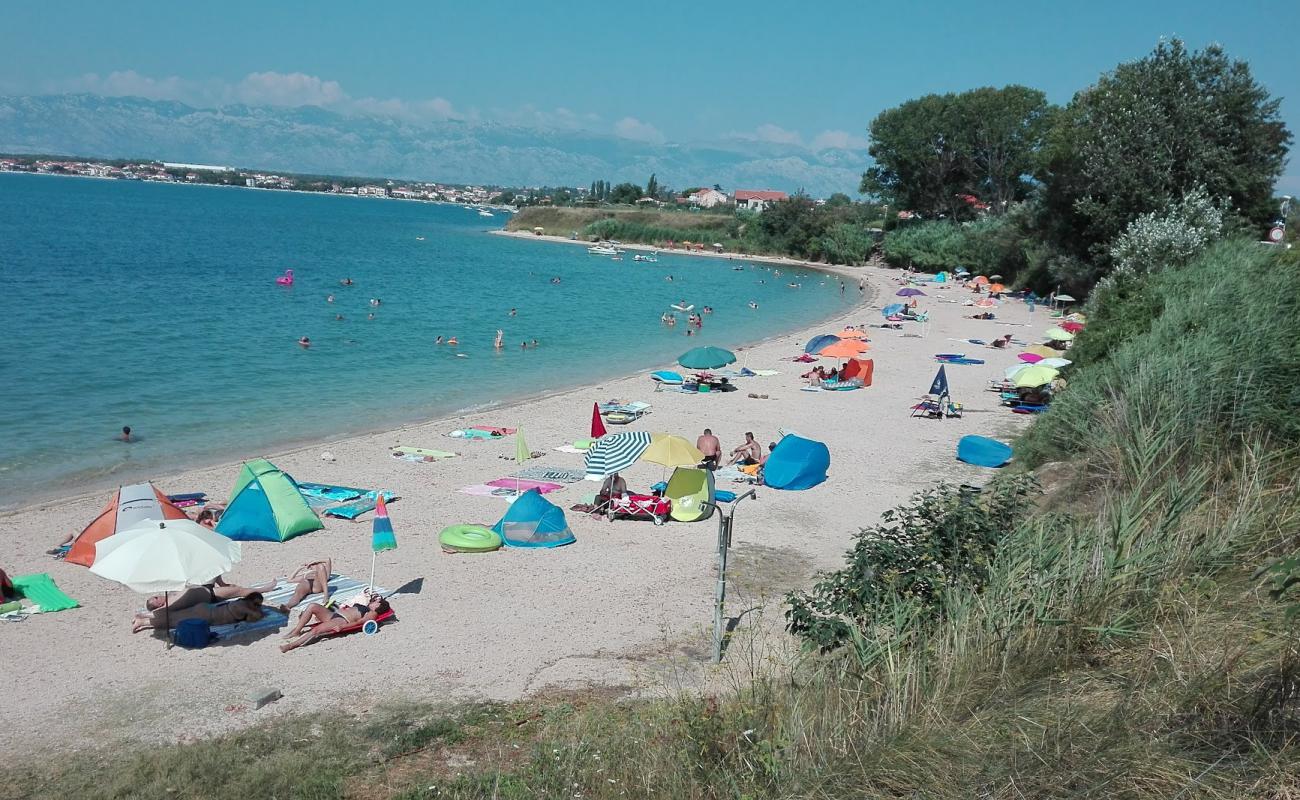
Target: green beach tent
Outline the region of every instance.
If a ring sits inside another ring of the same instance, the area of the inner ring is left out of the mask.
[[[282,542],[298,535],[324,528],[323,524],[301,495],[296,480],[265,459],[258,459],[244,463],[231,494],[228,505],[215,530],[233,540]]]

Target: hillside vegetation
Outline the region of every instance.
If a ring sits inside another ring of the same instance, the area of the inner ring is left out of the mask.
[[[1094,299],[1069,387],[1018,443],[1017,467],[978,493],[941,486],[926,491],[855,538],[842,570],[789,597],[790,628],[810,649],[791,663],[769,661],[718,696],[683,693],[665,700],[618,702],[599,698],[476,707],[448,713],[416,708],[389,709],[354,727],[294,718],[199,744],[67,757],[0,774],[0,797],[104,797],[697,798],[869,797],[1288,798],[1300,797],[1300,652],[1285,590],[1276,599],[1255,573],[1300,545],[1300,426],[1295,422],[1300,346],[1278,328],[1300,312],[1300,264],[1277,251],[1240,241],[1218,244],[1181,269],[1136,276],[1121,295]]]

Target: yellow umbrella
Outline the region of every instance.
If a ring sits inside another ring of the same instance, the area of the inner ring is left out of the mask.
[[[1048,384],[1058,376],[1059,372],[1053,368],[1035,364],[1027,366],[1015,373],[1012,379],[1013,385],[1018,388],[1035,388]]]
[[[1053,327],[1044,332],[1044,334],[1048,339],[1056,341],[1069,341],[1073,339],[1074,335],[1058,327]]]
[[[704,460],[704,454],[683,437],[664,433],[653,433],[652,442],[640,456],[640,460],[661,465],[665,467],[692,466],[698,464]]]
[[[862,341],[854,339],[843,339],[817,351],[817,355],[830,358],[851,358],[869,349],[868,345]]]
[[[1044,345],[1034,345],[1036,346],[1027,347],[1024,352],[1036,354],[1045,358],[1060,356],[1060,352]]]

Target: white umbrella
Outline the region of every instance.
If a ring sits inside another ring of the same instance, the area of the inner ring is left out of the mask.
[[[1073,363],[1069,359],[1054,357],[1045,358],[1036,363],[1040,365],[1059,369],[1070,365]]]
[[[96,557],[90,572],[122,584],[135,591],[143,593],[178,591],[189,585],[206,583],[231,569],[242,557],[241,544],[189,520],[146,520],[127,530],[96,542]]]

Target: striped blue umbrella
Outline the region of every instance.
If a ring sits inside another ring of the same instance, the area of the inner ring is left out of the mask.
[[[652,440],[651,433],[644,431],[627,431],[607,435],[594,442],[586,452],[585,461],[586,480],[598,481],[609,475],[626,469],[632,466],[649,446]]]

